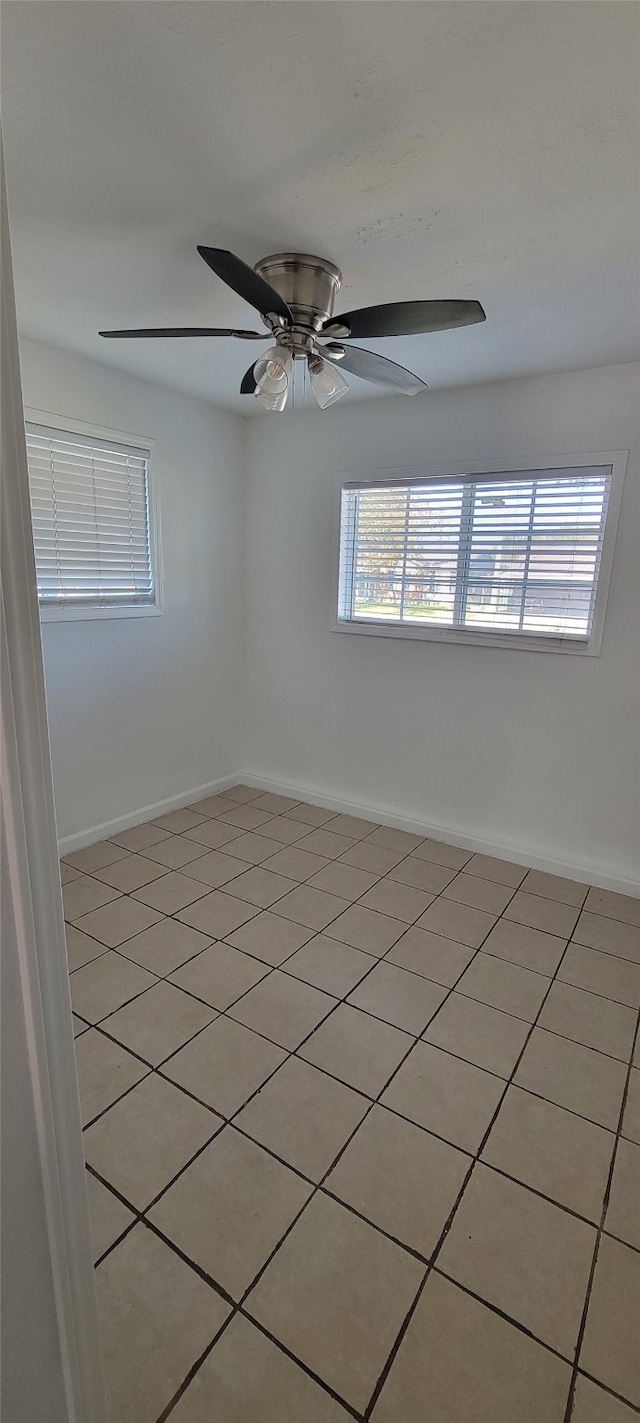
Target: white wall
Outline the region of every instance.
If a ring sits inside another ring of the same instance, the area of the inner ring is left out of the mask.
[[[243,511],[240,419],[207,404],[45,345],[21,341],[24,405],[155,440],[155,485],[161,508],[164,611],[161,617],[44,624],[43,631],[46,682],[59,834],[61,839],[234,773],[242,757],[242,728],[240,723],[243,629]]]
[[[601,876],[638,880],[640,694],[638,686],[638,369],[631,365],[447,390],[409,400],[399,396],[322,412],[244,422],[203,402],[27,340],[21,346],[26,405],[154,439],[162,521],[165,609],[162,617],[44,625],[43,638],[59,829],[63,838],[246,769],[252,775],[428,824],[455,838],[476,838],[523,858],[543,858]],[[601,657],[587,658],[351,636],[329,631],[334,474],[405,465],[540,457],[622,448],[630,453]]]
[[[638,509],[640,493],[637,366],[620,366],[442,391],[410,400],[400,396],[291,418],[255,420],[247,429],[248,700],[250,711],[247,769],[256,776],[382,809],[466,837],[477,837],[516,855],[550,859],[597,874],[638,880],[639,759],[640,705],[639,686]],[[364,475],[391,466],[549,456],[629,448],[630,452],[601,656],[588,658],[346,635],[330,631],[330,572],[335,471]]]

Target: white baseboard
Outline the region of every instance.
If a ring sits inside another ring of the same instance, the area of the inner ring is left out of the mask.
[[[125,830],[146,822],[174,810],[211,795],[216,794],[236,784],[240,779],[239,774],[232,774],[143,807],[114,819],[98,824],[80,832],[60,838],[58,842],[60,856],[111,837]]]
[[[327,809],[364,818],[480,853],[506,859],[525,866],[635,897],[640,897],[640,880],[603,872],[599,866],[553,859],[531,847],[511,843],[507,844],[467,834],[451,828],[410,817],[395,808],[351,801],[327,793],[317,787],[266,778],[249,769],[243,769],[234,780],[251,785],[260,790],[284,795],[311,802]],[[227,784],[235,783],[230,779]]]
[[[361,817],[473,851],[509,860],[519,864],[636,897],[640,897],[640,881],[624,876],[603,872],[600,866],[549,858],[534,847],[494,841],[483,837],[468,835],[456,829],[410,817],[397,808],[354,801],[330,794],[318,787],[271,779],[246,769],[183,792],[61,839],[58,852],[63,855],[114,835],[208,796],[218,793],[239,782],[251,785],[259,790],[285,795],[310,802],[333,811]]]

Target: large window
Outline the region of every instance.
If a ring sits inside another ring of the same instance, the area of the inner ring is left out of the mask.
[[[123,615],[130,616],[159,611],[150,492],[150,450],[115,440],[29,422],[25,427],[38,590],[42,616],[64,618]]]
[[[345,483],[341,492],[338,616],[336,627],[346,630],[468,641],[498,642],[552,650],[594,651],[603,616],[605,529],[614,537],[609,518],[613,501],[613,463],[580,466]]]

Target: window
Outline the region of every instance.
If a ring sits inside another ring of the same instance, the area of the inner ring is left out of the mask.
[[[607,530],[607,569],[610,562],[620,488],[611,462],[577,466],[390,479],[342,484],[341,494],[337,629],[564,651],[598,651],[607,581],[603,563]]]
[[[82,434],[41,424],[27,423],[26,436],[38,593],[42,617],[70,618],[104,616],[132,616],[158,612],[149,479],[150,450],[93,434]]]

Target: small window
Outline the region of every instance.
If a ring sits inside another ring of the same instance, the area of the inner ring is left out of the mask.
[[[338,611],[338,629],[554,650],[594,651],[597,600],[602,589],[603,550],[612,490],[612,464],[581,466],[344,484],[341,493]],[[598,631],[604,611],[600,599]]]
[[[104,438],[31,423],[25,426],[38,592],[42,617],[77,618],[100,616],[132,616],[159,611],[157,594],[149,483],[150,450]]]

